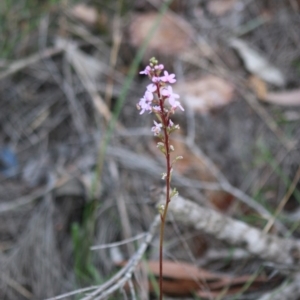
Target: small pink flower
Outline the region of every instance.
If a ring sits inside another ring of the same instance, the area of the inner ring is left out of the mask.
[[[174,83],[176,82],[175,75],[176,74],[170,74],[166,71],[164,71],[164,76],[161,77],[161,80],[164,82]]]
[[[151,80],[152,80],[153,83],[156,83],[160,81],[162,79],[159,77],[153,76]]]
[[[172,127],[174,124],[170,118],[169,121],[168,127]]]
[[[141,110],[140,114],[142,114],[146,111],[150,111],[151,113],[152,109],[151,105],[153,98],[153,94],[151,92],[147,91],[146,92],[142,99],[141,97],[139,104],[138,102],[138,105]]]
[[[173,90],[171,86],[166,86],[168,87],[163,88],[162,93],[163,96],[165,96],[169,98],[180,98],[178,94],[173,93]]]
[[[152,102],[153,98],[154,98],[152,92],[151,93],[148,89],[145,93],[144,97],[148,100],[146,101]]]
[[[161,94],[169,98],[168,99],[170,106],[175,110],[178,106],[183,112],[184,110],[184,109],[181,105],[179,101],[175,100],[179,98],[180,98],[178,94],[173,93],[173,90],[171,86],[166,87],[168,88],[163,88],[162,92],[163,93]]]
[[[151,110],[151,106],[147,100],[146,100],[144,96],[143,98],[141,98],[138,104],[138,108],[141,109],[140,115],[144,113],[147,110]]]
[[[152,127],[151,131],[155,133],[154,134],[155,136],[159,134],[161,132],[162,124],[160,123],[156,123],[158,122],[154,121],[155,126]]]
[[[144,71],[139,72],[139,74],[143,74],[148,75],[150,74],[151,68],[150,66],[147,66]]]
[[[160,64],[161,65],[157,65],[153,68],[155,68],[155,70],[163,70],[164,69],[164,65]]]
[[[170,97],[169,99],[169,103],[174,111],[178,106],[183,112],[184,110],[184,109],[181,105],[181,103],[173,98]]]
[[[152,93],[156,92],[157,88],[158,87],[154,84],[152,83],[147,86],[147,91],[151,92]]]

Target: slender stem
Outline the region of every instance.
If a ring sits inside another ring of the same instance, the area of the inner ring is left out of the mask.
[[[168,207],[170,200],[170,190],[171,172],[170,151],[170,147],[168,127],[169,120],[168,115],[163,108],[163,100],[161,96],[158,87],[158,94],[161,110],[161,117],[163,125],[164,137],[165,153],[167,166],[166,185],[166,195],[165,206],[163,212],[161,212],[161,218],[160,235],[159,258],[159,300],[163,300],[163,250],[164,232]]]
[[[163,298],[163,291],[162,293],[163,285],[162,273],[163,271],[163,248],[164,230],[164,225],[165,223],[161,215],[160,237],[159,254],[159,300],[162,300]]]

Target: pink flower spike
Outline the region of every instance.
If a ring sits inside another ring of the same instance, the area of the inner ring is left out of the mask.
[[[161,80],[164,82],[174,83],[176,82],[175,75],[176,74],[170,74],[166,71],[164,71],[164,76],[161,77]]]
[[[139,74],[143,74],[148,75],[150,74],[151,68],[150,66],[147,66],[144,71],[139,72]]]
[[[151,92],[152,93],[156,92],[157,88],[155,84],[152,83],[147,86],[147,91]]]
[[[155,133],[154,134],[155,136],[159,134],[161,132],[162,124],[160,123],[156,123],[158,122],[154,121],[155,126],[152,127],[151,131]]]

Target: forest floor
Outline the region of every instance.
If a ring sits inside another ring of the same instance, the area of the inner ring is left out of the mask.
[[[155,299],[157,292],[159,234],[155,224],[157,212],[156,205],[164,191],[164,182],[161,178],[165,164],[152,133],[154,114],[140,115],[136,106],[150,81],[138,73],[145,68],[150,58],[155,56],[178,80],[173,87],[186,111],[176,111],[173,121],[182,128],[172,136],[175,154],[184,156],[174,167],[172,184],[179,192],[178,207],[172,207],[165,237],[164,256],[164,285],[165,299],[300,299],[299,263],[300,251],[300,147],[300,0],[240,0],[164,1],[152,0],[84,1],[52,1],[17,0],[0,2],[0,136],[0,299]],[[123,274],[109,282],[112,277],[123,270]]]

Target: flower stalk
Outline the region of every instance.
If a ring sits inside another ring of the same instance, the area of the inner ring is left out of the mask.
[[[166,180],[166,195],[165,204],[161,204],[158,208],[161,220],[160,233],[159,260],[159,299],[163,300],[163,281],[162,277],[163,271],[163,247],[164,235],[168,206],[172,198],[178,194],[175,188],[173,191],[171,188],[171,177],[174,163],[183,157],[177,157],[175,160],[171,161],[171,152],[174,151],[174,147],[170,143],[170,134],[175,130],[179,129],[179,125],[175,125],[170,118],[175,112],[178,107],[183,111],[184,110],[179,101],[179,95],[175,94],[170,84],[176,83],[175,74],[169,74],[165,69],[163,77],[160,73],[164,70],[164,66],[158,62],[155,58],[151,58],[148,66],[142,71],[140,73],[148,76],[152,83],[148,85],[145,93],[137,105],[137,107],[142,115],[146,110],[156,115],[158,122],[154,120],[154,125],[151,130],[159,140],[157,144],[158,149],[163,153],[166,159],[166,171],[161,178]]]

